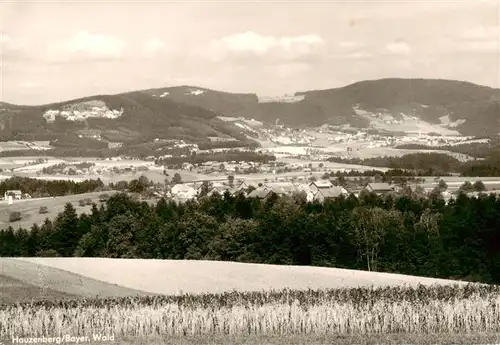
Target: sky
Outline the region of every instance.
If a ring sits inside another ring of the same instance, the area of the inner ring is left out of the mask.
[[[185,85],[196,86],[231,92],[255,93],[260,96],[277,96],[301,91],[334,88],[363,80],[395,77],[455,79],[495,87],[500,87],[500,0],[444,1],[260,1],[187,1],[183,2],[137,1],[14,1],[4,0],[0,5],[0,50],[1,66],[0,101],[18,104],[43,104],[99,94],[110,94],[152,88]]]

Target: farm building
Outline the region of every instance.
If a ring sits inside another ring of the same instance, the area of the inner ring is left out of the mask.
[[[4,199],[7,200],[9,196],[13,196],[11,197],[15,200],[21,200],[23,196],[23,195],[22,191],[18,190],[7,190],[4,195]]]
[[[248,194],[248,197],[251,198],[265,199],[269,197],[271,194],[272,192],[273,191],[267,188],[259,187]]]
[[[249,186],[245,181],[241,181],[241,183],[240,183],[236,186],[236,190],[240,191],[241,190],[245,190],[249,188]]]
[[[341,196],[348,196],[349,192],[344,188],[339,186],[333,186],[330,188],[324,188],[318,189],[316,193],[314,195],[314,200],[321,202],[322,202],[328,199],[333,199],[337,198]]]
[[[223,196],[227,190],[232,196],[235,192],[235,190],[229,186],[214,186],[207,194],[208,197],[210,197],[215,194],[217,194],[221,196]]]
[[[364,188],[369,192],[373,192],[379,195],[381,194],[385,194],[391,192],[395,191],[394,190],[393,186],[387,183],[370,183]]]
[[[315,193],[321,189],[328,189],[334,186],[333,185],[329,180],[317,180],[319,181],[314,181],[309,184],[310,187],[314,194]]]
[[[289,182],[272,182],[274,183],[269,183],[267,184],[267,188],[272,190],[274,192],[279,195],[290,195],[297,191],[296,187],[293,183]]]

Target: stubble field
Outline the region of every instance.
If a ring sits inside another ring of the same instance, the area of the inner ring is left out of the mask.
[[[14,334],[20,337],[62,336],[69,334],[76,336],[99,334],[113,335],[118,343],[129,344],[344,344],[394,344],[398,342],[418,344],[443,344],[455,340],[457,345],[469,341],[496,341],[500,331],[500,291],[498,287],[398,275],[325,268],[240,264],[225,262],[75,258],[1,258],[0,263],[0,282],[3,294],[24,291],[35,294],[42,288],[49,292],[45,301],[35,301],[15,306],[4,304],[0,309],[0,340],[9,338]],[[90,298],[89,294],[100,291],[99,298]],[[119,298],[101,299],[111,295]]]

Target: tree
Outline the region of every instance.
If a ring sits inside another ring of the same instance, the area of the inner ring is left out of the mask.
[[[447,190],[448,188],[448,186],[446,182],[442,179],[441,178],[438,184],[439,189],[442,191]]]
[[[335,179],[334,184],[337,186],[341,186],[345,187],[347,184],[345,176],[341,175],[340,175]]]
[[[486,188],[483,182],[479,180],[473,184],[474,191],[481,192],[486,191]]]
[[[474,186],[469,181],[465,181],[460,187],[459,190],[466,193],[474,191]]]
[[[173,177],[172,180],[172,184],[178,184],[182,183],[182,178],[180,174],[176,172]]]
[[[418,197],[424,197],[426,193],[426,192],[423,186],[421,185],[417,185],[415,188],[414,192],[413,194]]]
[[[433,199],[441,199],[443,198],[442,189],[437,186],[431,191],[432,192],[428,195]]]
[[[403,220],[399,211],[395,210],[385,210],[379,207],[371,208],[358,207],[354,209],[352,214],[355,226],[354,227],[356,237],[360,253],[366,260],[368,271],[377,271],[378,267],[378,256],[380,253],[380,249],[385,239],[385,234],[391,227],[397,229],[403,227]]]
[[[53,225],[54,229],[53,240],[53,247],[60,255],[65,257],[72,256],[83,234],[80,233],[80,228],[75,208],[70,202],[66,203],[64,211],[57,216]]]
[[[234,177],[233,175],[229,175],[228,178],[228,180],[229,186],[234,187]]]
[[[199,191],[198,197],[203,197],[207,195],[210,191],[211,187],[211,182],[203,181],[201,186],[200,187],[200,193]]]

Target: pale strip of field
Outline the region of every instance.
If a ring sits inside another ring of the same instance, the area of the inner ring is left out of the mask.
[[[45,290],[48,292],[55,291],[79,297],[93,297],[97,296],[104,297],[121,297],[139,295],[146,295],[146,293],[107,283],[76,274],[67,271],[13,258],[0,258],[0,277],[15,279],[21,287],[35,287],[43,290],[37,292],[42,292]],[[12,294],[16,291],[4,291],[4,293]],[[19,296],[19,300],[24,299],[29,296]],[[30,296],[36,298],[41,296]]]
[[[197,293],[216,293],[233,290],[242,291],[256,291],[287,288],[296,289],[316,289],[363,286],[373,286],[416,285],[449,284],[458,283],[455,281],[382,273],[319,267],[269,265],[214,261],[124,259],[94,258],[19,258],[21,260],[64,270],[90,278],[132,289],[162,294]]]
[[[472,182],[472,183],[479,180],[483,181],[485,184],[486,182],[493,183],[498,183],[500,180],[500,176],[496,177],[472,177],[450,176],[445,176],[443,177],[439,177],[439,179],[443,179],[445,182],[449,183],[454,182],[458,182],[462,183],[466,181]],[[420,178],[424,178],[426,182],[434,182],[436,177],[430,176],[424,176]]]
[[[78,182],[91,179],[96,181],[99,177],[103,183],[107,184],[111,182],[126,181],[137,179],[141,176],[145,176],[150,180],[156,183],[164,183],[165,178],[171,180],[175,173],[179,173],[183,181],[187,182],[206,177],[206,175],[198,174],[194,172],[179,170],[166,170],[169,176],[163,175],[163,170],[156,168],[145,171],[141,171],[134,173],[130,172],[124,173],[112,173],[76,175],[56,174],[58,175],[38,175],[34,172],[16,171],[15,175],[20,176],[45,180],[68,180]]]

